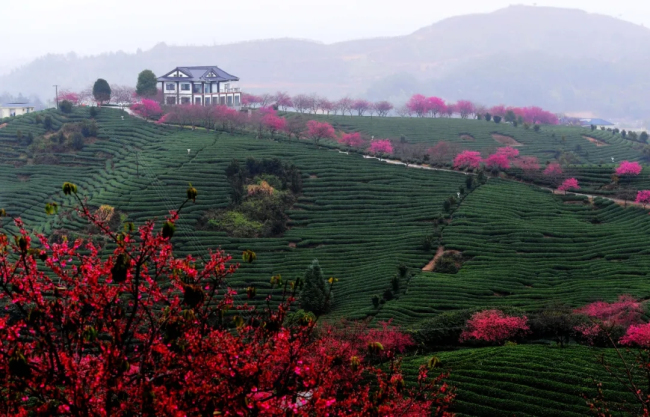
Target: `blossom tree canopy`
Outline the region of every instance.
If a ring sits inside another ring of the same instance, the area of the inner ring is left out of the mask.
[[[78,105],[80,101],[80,95],[76,93],[71,91],[63,90],[58,93],[58,99],[60,102],[66,100],[70,102],[74,105]]]
[[[374,106],[377,112],[380,117],[384,117],[388,115],[389,112],[393,109],[393,105],[390,102],[386,101],[382,101],[375,103]]]
[[[445,112],[446,108],[446,104],[445,104],[444,100],[438,97],[429,97],[427,100],[427,110],[431,113],[434,118],[439,114],[441,115]]]
[[[417,94],[412,96],[406,104],[407,108],[414,113],[419,117],[424,117],[429,111],[429,103],[426,97],[420,94]]]
[[[510,161],[519,155],[519,150],[516,149],[512,147],[508,146],[509,147],[502,147],[497,149],[496,154],[498,155],[502,155],[506,156]]]
[[[562,175],[563,171],[560,164],[558,163],[554,162],[549,164],[548,164],[543,173],[546,176],[557,176]]]
[[[622,161],[615,171],[616,175],[621,176],[636,176],[640,174],[642,170],[641,165],[637,162]]]
[[[142,99],[140,103],[133,104],[131,107],[131,110],[143,118],[148,119],[158,117],[162,115],[162,110],[159,103],[157,101],[149,99]]]
[[[479,152],[466,150],[456,156],[453,163],[454,168],[464,168],[466,167],[476,169],[480,168],[482,162],[482,158]]]
[[[317,141],[321,139],[336,139],[336,134],[335,129],[329,123],[325,122],[320,122],[313,120],[307,121],[307,136]]]
[[[504,170],[510,168],[510,161],[506,154],[498,153],[494,153],[496,154],[491,155],[484,161],[486,166],[491,169],[500,169]]]
[[[524,334],[529,331],[529,327],[527,323],[527,317],[506,316],[501,310],[485,310],[474,314],[467,322],[465,328],[460,337],[460,341],[476,340],[497,343],[501,343],[513,338]]]
[[[338,142],[341,144],[351,147],[360,147],[363,143],[363,138],[362,140],[361,135],[358,131],[353,133],[347,133],[345,134],[340,138]]]
[[[370,153],[377,154],[393,154],[393,147],[391,141],[387,139],[378,139],[371,141],[369,149]]]
[[[619,342],[623,345],[627,345],[638,346],[646,349],[650,348],[650,323],[646,323],[638,325],[633,325],[628,328],[625,335],[621,338]]]
[[[635,202],[644,206],[650,203],[650,190],[640,190],[642,191],[638,191],[637,196]]]
[[[525,171],[537,171],[541,168],[537,157],[533,156],[524,156],[513,159],[513,165]]]
[[[111,249],[98,247],[92,240],[51,242],[43,235],[30,235],[20,218],[12,220],[18,232],[14,239],[0,234],[0,298],[8,313],[0,316],[0,415],[141,416],[255,415],[262,416],[366,415],[451,416],[447,409],[455,396],[442,375],[431,378],[427,375],[432,366],[422,365],[416,383],[407,388],[395,356],[413,342],[388,324],[368,332],[360,326],[339,328],[324,326],[315,332],[316,318],[308,316],[288,328],[284,325],[301,282],[283,282],[279,275],[271,280],[273,292],[266,307],[256,308],[236,300],[257,298],[255,286],[246,288],[243,298],[228,286],[228,280],[237,269],[230,256],[219,250],[211,251],[200,260],[190,255],[176,259],[171,242],[181,210],[197,199],[198,191],[189,185],[185,202],[159,225],[149,220],[137,228],[132,224],[118,234],[78,196],[76,184],[64,183],[63,192],[78,203],[68,215],[87,220],[111,243]],[[243,262],[253,262],[256,256],[251,250],[243,252]],[[59,206],[49,202],[45,212],[55,216]]]
[[[564,181],[558,188],[559,191],[566,191],[564,192],[571,190],[578,190],[580,189],[577,178],[569,178]]]
[[[461,100],[456,103],[456,109],[459,114],[460,114],[461,118],[465,119],[475,113],[475,105],[471,102],[467,100]]]

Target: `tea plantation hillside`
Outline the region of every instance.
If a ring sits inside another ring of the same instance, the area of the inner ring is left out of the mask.
[[[197,202],[184,209],[174,241],[179,253],[204,254],[207,249],[220,246],[238,259],[242,250],[251,249],[258,253],[258,262],[241,268],[231,284],[237,287],[255,285],[262,295],[268,290],[270,277],[279,274],[290,280],[300,276],[313,259],[317,258],[326,274],[341,279],[336,290],[334,311],[336,315],[362,317],[373,312],[370,296],[387,288],[400,263],[419,269],[431,256],[420,246],[432,218],[439,213],[443,200],[456,192],[465,179],[463,175],[448,173],[437,174],[393,166],[303,144],[258,140],[248,137],[159,127],[131,117],[121,120],[122,112],[103,108],[98,117],[100,138],[75,155],[65,155],[60,165],[1,165],[0,185],[4,191],[2,204],[9,212],[22,217],[28,225],[47,234],[83,229],[83,223],[45,216],[44,205],[50,201],[61,201],[60,187],[64,180],[75,182],[94,208],[107,203],[126,215],[125,219],[138,223],[152,217],[160,217],[181,205],[189,182],[199,190]],[[196,230],[197,220],[209,209],[226,207],[229,189],[224,170],[234,157],[244,161],[247,157],[279,159],[296,164],[303,174],[304,192],[290,214],[290,230],[280,238],[256,239],[231,238],[220,232]],[[18,151],[12,131],[39,129],[27,118],[20,118],[1,131],[4,141]],[[88,109],[76,109],[72,121]],[[56,114],[58,124],[65,122],[60,114]]]
[[[571,152],[577,163],[584,164],[596,164],[611,163],[612,156],[616,161],[627,160],[641,160],[643,156],[641,150],[645,144],[623,138],[619,133],[615,135],[610,132],[598,130],[592,131],[588,128],[559,126],[542,126],[539,132],[524,128],[521,124],[517,127],[504,122],[498,124],[482,120],[447,118],[362,117],[309,115],[309,118],[314,118],[331,123],[338,130],[349,132],[360,132],[370,137],[394,139],[399,142],[402,138],[411,144],[421,144],[432,146],[441,141],[457,144],[462,149],[491,152],[497,147],[506,146],[507,142],[499,142],[492,136],[496,134],[512,138],[522,146],[517,146],[522,155],[537,156],[541,162],[555,159],[563,152]],[[595,139],[601,143],[589,141],[586,137]],[[290,117],[301,117],[292,113]]]
[[[482,306],[513,306],[533,311],[554,300],[577,306],[596,300],[611,300],[622,294],[630,294],[642,298],[650,297],[650,253],[646,243],[650,237],[650,218],[647,211],[639,207],[624,208],[610,201],[599,198],[592,202],[585,197],[553,195],[548,191],[515,182],[492,179],[469,195],[454,214],[452,223],[443,230],[442,244],[446,250],[460,251],[464,259],[462,267],[457,274],[422,272],[412,279],[405,295],[396,301],[385,305],[377,317],[384,319],[393,318],[404,324],[444,311]]]
[[[609,401],[633,403],[631,395],[625,392],[616,380],[595,361],[598,355],[604,354],[609,362],[616,363],[615,354],[611,349],[595,349],[582,346],[573,346],[562,349],[554,347],[535,345],[517,345],[511,346],[466,349],[440,353],[435,356],[439,357],[441,369],[451,369],[450,382],[457,387],[457,396],[454,410],[459,417],[578,417],[592,415],[583,395],[593,399],[596,395],[594,380],[602,382],[605,395]],[[414,383],[418,367],[431,357],[415,356],[404,360],[403,367],[411,375],[407,381]]]

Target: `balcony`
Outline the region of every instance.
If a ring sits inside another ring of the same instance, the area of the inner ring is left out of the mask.
[[[238,88],[231,88],[223,89],[222,93],[223,92],[228,93],[238,93],[240,92],[240,88],[236,87]]]

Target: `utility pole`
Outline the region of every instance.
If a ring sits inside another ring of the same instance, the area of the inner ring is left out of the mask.
[[[58,85],[54,85],[55,89],[56,99],[56,107],[58,110],[59,106],[58,91]]]

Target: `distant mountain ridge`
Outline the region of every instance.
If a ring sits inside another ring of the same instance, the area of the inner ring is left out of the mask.
[[[650,86],[645,70],[650,62],[650,30],[616,18],[588,13],[579,10],[543,7],[513,6],[487,14],[475,14],[449,18],[405,36],[347,41],[328,45],[316,42],[292,39],[274,39],[213,46],[170,46],[159,44],[150,50],[134,54],[119,52],[81,58],[73,54],[44,56],[0,78],[0,92],[49,95],[53,82],[71,89],[82,89],[101,76],[112,83],[133,85],[140,70],[148,68],[159,74],[179,65],[216,64],[241,78],[243,88],[252,92],[284,90],[292,94],[313,92],[334,98],[346,95],[391,100],[399,104],[416,92],[439,95],[449,100],[468,99],[485,104],[539,105],[560,112],[588,111],[607,117],[650,119],[650,105],[643,96]]]

